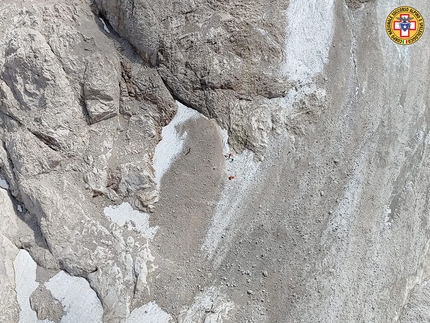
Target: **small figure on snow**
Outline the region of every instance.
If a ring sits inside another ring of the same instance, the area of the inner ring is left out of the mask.
[[[230,160],[230,162],[233,162],[234,160],[232,153],[227,153],[229,154],[224,155],[226,159]]]

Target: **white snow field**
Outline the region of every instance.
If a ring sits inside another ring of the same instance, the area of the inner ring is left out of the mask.
[[[156,147],[153,160],[153,166],[155,170],[156,182],[159,187],[163,176],[169,168],[179,153],[182,151],[184,143],[187,137],[187,133],[185,132],[181,133],[178,128],[179,126],[187,121],[203,116],[195,110],[189,108],[178,102],[177,101],[178,109],[176,115],[169,124],[162,129],[162,139]]]
[[[287,21],[286,54],[285,73],[290,80],[305,83],[309,83],[313,77],[322,71],[328,59],[329,50],[334,30],[334,0],[329,0],[311,1],[291,0],[287,12]]]

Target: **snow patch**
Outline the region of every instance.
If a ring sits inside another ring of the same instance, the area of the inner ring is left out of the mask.
[[[99,18],[103,24],[103,27],[106,32],[110,34],[110,31],[107,26],[104,20],[104,18],[103,20],[100,16]]]
[[[61,271],[44,284],[51,292],[52,296],[62,303],[65,315],[64,315],[60,323],[73,323],[77,322],[100,323],[102,322],[103,310],[101,303],[95,292],[84,278],[70,276],[63,271]]]
[[[150,294],[150,292],[147,280],[148,274],[158,268],[153,263],[155,259],[153,256],[149,247],[149,240],[153,239],[158,229],[158,226],[152,227],[149,226],[149,214],[134,210],[129,203],[125,202],[118,206],[109,206],[104,209],[104,214],[114,223],[129,230],[135,230],[141,233],[143,237],[147,239],[146,244],[144,245],[140,255],[135,259],[134,270],[138,280],[137,285],[140,288],[146,288]],[[127,245],[133,245],[134,241],[130,236],[127,241]],[[132,265],[132,261],[131,261],[130,265]]]
[[[19,316],[19,323],[53,323],[52,321],[46,320],[38,320],[36,312],[31,309],[29,298],[39,285],[36,281],[36,273],[37,265],[28,252],[21,249],[17,255],[14,262],[17,299],[21,310]]]
[[[230,149],[228,143],[228,131],[225,129],[218,128],[221,134],[222,141],[223,153],[226,154],[230,153]]]
[[[307,1],[297,0],[291,0],[287,10],[286,55],[285,73],[291,80],[306,83],[313,77],[322,71],[328,59],[330,45],[332,40],[334,29],[334,0],[311,0]]]
[[[129,203],[125,202],[121,204],[122,205],[105,207],[104,210],[104,214],[112,221],[119,225],[119,226],[126,227],[130,230],[136,230],[140,232],[145,238],[149,239],[153,239],[157,230],[158,230],[158,226],[154,227],[149,227],[149,214],[135,210]]]
[[[162,129],[162,140],[157,144],[154,155],[153,162],[153,166],[155,170],[155,179],[158,186],[159,187],[163,176],[169,168],[182,149],[187,136],[187,132],[180,133],[178,126],[190,120],[196,119],[199,117],[203,117],[198,112],[181,104],[182,103],[177,102],[178,108],[176,115],[169,124]]]
[[[128,319],[127,319],[126,323],[143,323],[141,322],[150,323],[169,323],[172,318],[169,314],[165,312],[154,302],[149,303],[144,305],[138,308],[134,309]]]
[[[7,189],[5,190],[9,189],[9,186],[6,180],[1,178],[0,179],[0,188]]]

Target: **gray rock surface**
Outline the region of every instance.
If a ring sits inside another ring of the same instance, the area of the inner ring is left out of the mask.
[[[424,322],[429,320],[429,206],[428,169],[429,35],[412,46],[397,46],[385,35],[385,16],[399,4],[395,1],[312,0],[268,1],[107,1],[103,0],[21,1],[3,0],[0,6],[0,179],[8,182],[8,191],[0,188],[0,304],[0,321],[18,322],[21,309],[13,264],[19,249],[26,249],[37,264],[35,289],[29,292],[30,315],[60,323],[68,312],[44,285],[61,270],[87,280],[103,306],[103,323],[136,323],[140,316],[160,322]],[[156,180],[155,147],[162,140],[171,140],[170,147],[178,152],[158,184]],[[200,117],[182,120],[162,139],[162,129],[178,114],[176,100],[201,113]],[[410,4],[429,17],[430,3],[412,0]],[[120,215],[106,212],[113,204]],[[80,310],[93,311],[90,305]]]
[[[39,320],[49,320],[53,322],[59,323],[64,314],[64,310],[59,301],[54,299],[50,291],[43,285],[39,285],[39,286],[32,294],[30,298],[30,304],[32,309],[37,312],[37,316]]]
[[[1,207],[0,218],[2,224],[0,234],[0,257],[2,261],[0,265],[0,296],[0,319],[5,322],[17,322],[19,315],[19,309],[16,297],[15,284],[15,274],[13,264],[13,262],[18,253],[18,248],[3,234],[7,232],[14,235],[18,232],[14,209],[6,190],[0,188],[0,203]]]
[[[261,130],[254,122],[264,122],[275,115],[269,99],[284,96],[290,86],[279,67],[284,58],[284,46],[286,25],[285,10],[289,1],[274,1],[268,6],[266,1],[257,1],[245,3],[237,2],[194,0],[176,2],[166,1],[153,2],[142,0],[128,2],[96,0],[96,7],[100,15],[106,18],[117,32],[131,43],[146,62],[155,67],[176,99],[210,117],[217,117],[217,121],[229,131],[231,139],[230,144],[239,151],[245,147],[263,153],[267,143],[261,136]]]
[[[28,249],[38,264],[47,269],[64,269],[71,274],[88,278],[105,306],[105,322],[119,322],[127,319],[134,296],[143,294],[135,287],[139,282],[139,273],[134,273],[134,264],[142,259],[146,238],[134,233],[136,245],[126,253],[123,249],[124,244],[123,230],[109,223],[103,214],[103,206],[125,200],[142,209],[150,208],[158,198],[151,158],[161,129],[174,115],[176,106],[158,74],[150,69],[134,54],[129,45],[118,38],[108,38],[105,31],[97,24],[87,1],[76,2],[20,4],[14,2],[2,4],[5,9],[0,31],[1,41],[1,109],[2,137],[1,172],[10,185],[10,189],[15,198],[24,204],[25,210],[20,218],[25,224],[22,234],[5,231],[16,246]],[[144,300],[139,298],[136,303],[141,305]],[[32,304],[38,304],[35,297]]]

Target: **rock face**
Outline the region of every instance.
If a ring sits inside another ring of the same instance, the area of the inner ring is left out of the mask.
[[[135,234],[136,245],[130,246],[127,252],[123,248],[127,239],[133,239],[133,233],[122,236],[122,229],[111,225],[104,216],[102,206],[106,203],[115,203],[127,200],[142,210],[152,207],[158,196],[151,160],[155,145],[159,139],[160,129],[174,116],[176,105],[158,74],[147,67],[121,39],[108,38],[105,31],[94,22],[94,16],[87,2],[77,1],[72,3],[36,4],[22,8],[16,3],[6,4],[0,32],[1,38],[1,111],[2,137],[1,170],[8,183],[13,196],[24,204],[22,220],[35,231],[36,240],[24,242],[27,237],[16,234],[9,238],[18,246],[28,249],[40,267],[53,270],[64,269],[69,273],[87,278],[103,301],[106,322],[121,322],[128,317],[135,293],[142,296],[135,286],[140,280],[135,262],[145,258],[147,238]],[[13,253],[9,243],[5,256]]]
[[[308,1],[213,1],[209,0],[163,1],[130,0],[4,1],[0,5],[0,227],[0,322],[22,322],[26,320],[117,322],[286,322],[362,322],[422,322],[428,319],[429,289],[428,149],[429,47],[426,37],[412,46],[397,46],[385,35],[384,18],[397,6],[396,2],[338,0]],[[417,0],[410,3],[426,17],[430,4]],[[32,275],[31,288],[22,293],[26,275]],[[160,141],[176,153],[155,148]],[[18,269],[26,260],[33,272]],[[87,304],[75,296],[82,294],[90,300]],[[162,176],[157,168],[160,161],[165,165]],[[174,118],[174,127],[161,131]],[[197,117],[190,108],[202,113]]]
[[[18,248],[9,239],[5,234],[7,232],[12,236],[16,235],[17,227],[14,209],[6,191],[4,189],[0,189],[0,204],[2,208],[1,217],[2,229],[0,235],[0,255],[2,259],[0,281],[0,295],[2,295],[0,302],[0,318],[6,322],[17,322],[19,315],[19,309],[16,296],[15,285],[15,274],[13,266],[13,262],[18,253]]]
[[[270,99],[284,96],[290,86],[279,67],[284,60],[285,22],[285,10],[289,1],[273,1],[269,7],[266,1],[255,1],[246,4],[242,3],[193,0],[176,2],[160,1],[155,4],[151,1],[114,1],[96,0],[95,4],[99,14],[107,19],[115,30],[132,44],[144,60],[156,68],[159,74],[176,99],[210,117],[216,117],[218,122],[229,131],[231,145],[240,150],[246,147],[262,153],[268,142],[260,135],[263,131],[257,123],[264,123],[276,115],[276,105],[270,103]],[[268,130],[266,125],[264,132]]]

